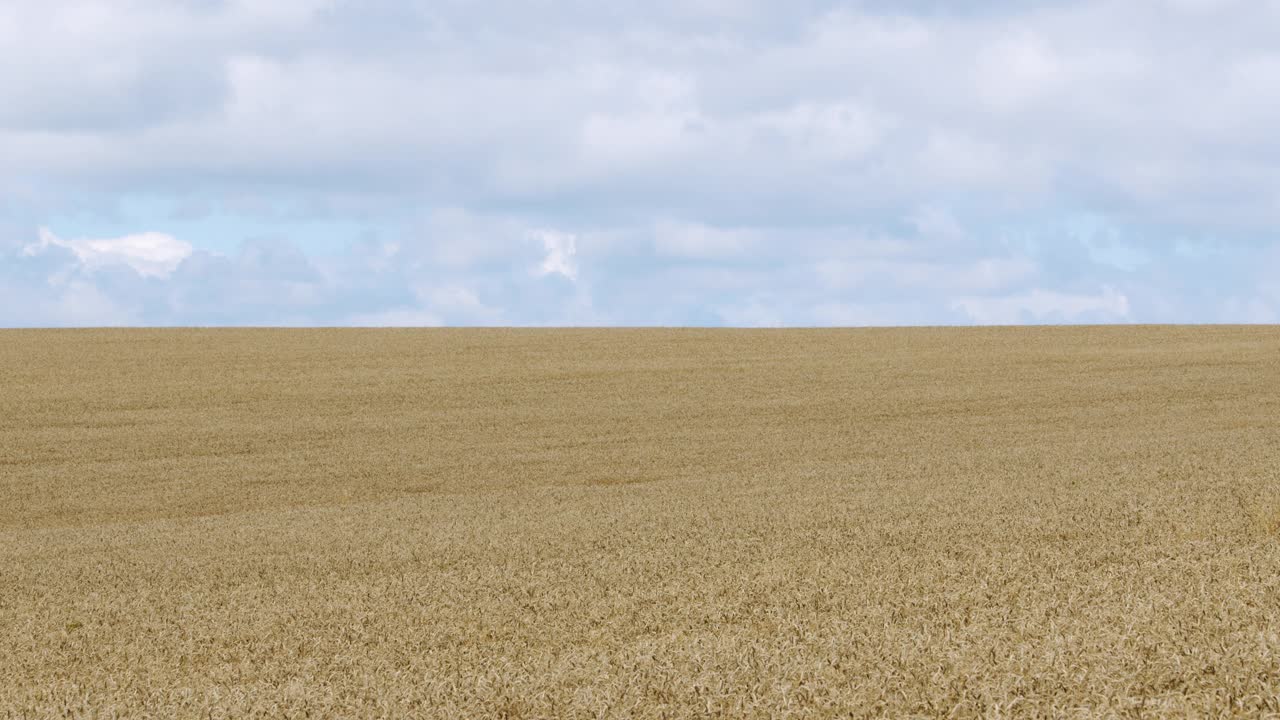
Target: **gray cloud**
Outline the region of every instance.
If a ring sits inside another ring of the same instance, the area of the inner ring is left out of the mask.
[[[6,67],[23,58],[47,72],[9,73],[0,93],[9,122],[0,142],[25,170],[106,186],[119,180],[141,187],[175,178],[212,188],[246,182],[299,186],[417,186],[453,205],[531,203],[563,216],[601,205],[729,220],[759,215],[832,218],[941,199],[1001,209],[1068,200],[1137,216],[1216,225],[1223,205],[1237,222],[1270,222],[1278,212],[1269,176],[1280,148],[1270,130],[1280,118],[1280,93],[1269,80],[1280,61],[1272,49],[1278,11],[1267,3],[1103,2],[973,5],[971,12],[944,11],[938,4],[742,3],[589,3],[576,7],[499,2],[480,14],[473,5],[317,2],[278,3],[62,3],[56,13],[30,2],[8,10],[9,25],[29,30],[6,37]]]

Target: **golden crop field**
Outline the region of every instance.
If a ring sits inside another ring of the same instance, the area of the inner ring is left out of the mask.
[[[0,331],[0,717],[547,717],[1280,717],[1280,327],[1069,327],[830,330],[115,330]]]

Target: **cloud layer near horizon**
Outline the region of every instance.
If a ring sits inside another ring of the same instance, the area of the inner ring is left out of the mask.
[[[942,4],[923,2],[767,2],[419,3],[385,0],[17,2],[0,10],[0,114],[0,325],[195,324],[650,324],[817,325],[1061,322],[1274,322],[1280,319],[1280,102],[1279,1],[1165,0]]]

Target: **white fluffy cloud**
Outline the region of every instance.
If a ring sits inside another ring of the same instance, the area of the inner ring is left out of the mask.
[[[182,261],[191,255],[193,249],[191,245],[166,234],[157,232],[147,232],[113,238],[85,238],[70,240],[61,239],[47,228],[40,228],[38,242],[26,245],[23,249],[23,254],[29,256],[41,254],[51,247],[59,247],[69,249],[85,269],[90,271],[104,266],[126,265],[143,277],[165,277],[172,273]]]
[[[577,279],[578,270],[575,258],[577,253],[576,238],[567,234],[544,230],[537,233],[537,237],[541,240],[545,252],[545,256],[538,268],[538,272],[543,275],[560,275],[572,281]]]

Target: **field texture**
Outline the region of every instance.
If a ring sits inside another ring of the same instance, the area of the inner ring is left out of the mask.
[[[1280,716],[1280,329],[1126,327],[816,331],[593,330],[216,330],[0,331],[0,717],[1152,717]]]

